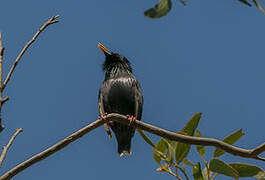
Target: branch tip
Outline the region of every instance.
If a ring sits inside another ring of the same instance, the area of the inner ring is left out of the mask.
[[[48,21],[44,23],[41,27],[35,34],[30,41],[28,41],[17,57],[12,65],[4,82],[2,86],[2,87],[1,91],[3,92],[11,77],[16,67],[24,53],[25,53],[30,46],[36,39],[42,31],[46,29],[49,25],[56,23],[60,22],[59,21],[55,19],[59,17],[59,15],[55,15],[57,16],[52,16]]]
[[[0,168],[6,156],[8,150],[13,143],[13,142],[19,133],[20,133],[24,130],[22,128],[18,128],[20,129],[17,129],[13,136],[11,137],[7,145],[5,146],[3,146],[3,150],[1,155],[0,158]]]
[[[55,15],[57,16],[53,16],[48,20],[47,24],[51,24],[58,23],[60,21],[56,20],[59,16],[60,15]]]

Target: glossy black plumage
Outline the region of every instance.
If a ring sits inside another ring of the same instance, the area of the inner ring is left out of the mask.
[[[105,61],[103,65],[103,69],[106,73],[105,75],[105,79],[99,92],[99,111],[101,116],[107,113],[117,113],[125,115],[129,115],[134,116],[137,120],[141,120],[142,112],[143,99],[141,89],[139,84],[135,77],[132,73],[132,69],[128,60],[124,56],[114,53],[109,52],[105,47],[99,44],[100,49],[103,51],[106,57]],[[135,133],[135,129],[134,127],[115,122],[111,122],[104,126],[110,136],[110,131],[108,130],[108,126],[111,128],[115,135],[118,143],[118,151],[119,155],[123,155],[124,153],[129,154],[131,153],[131,139]]]

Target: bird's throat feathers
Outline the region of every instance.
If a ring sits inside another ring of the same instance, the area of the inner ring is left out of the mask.
[[[132,74],[132,69],[130,63],[125,57],[121,56],[117,57],[106,57],[106,59],[103,65],[103,71],[107,72],[106,73],[106,78],[111,78],[116,77],[125,76],[129,74]]]

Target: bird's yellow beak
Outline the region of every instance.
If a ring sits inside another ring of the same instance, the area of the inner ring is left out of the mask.
[[[100,43],[98,43],[98,46],[104,54],[112,55],[111,54],[111,52],[105,47]]]

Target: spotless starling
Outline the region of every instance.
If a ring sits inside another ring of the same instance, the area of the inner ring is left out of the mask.
[[[141,120],[143,103],[143,98],[141,89],[139,84],[135,77],[132,73],[132,69],[129,61],[123,56],[119,54],[111,52],[101,44],[99,42],[98,46],[103,52],[105,55],[105,61],[103,64],[103,70],[105,73],[105,78],[103,82],[102,86],[99,91],[99,95],[98,100],[100,117],[103,117],[107,114],[112,113],[116,113],[126,115],[131,121],[135,119]],[[127,125],[113,121],[110,121],[104,126],[109,136],[111,137],[110,127],[115,134],[118,144],[118,154],[121,156],[125,154],[131,154],[131,140],[135,133],[135,129],[131,124]]]

